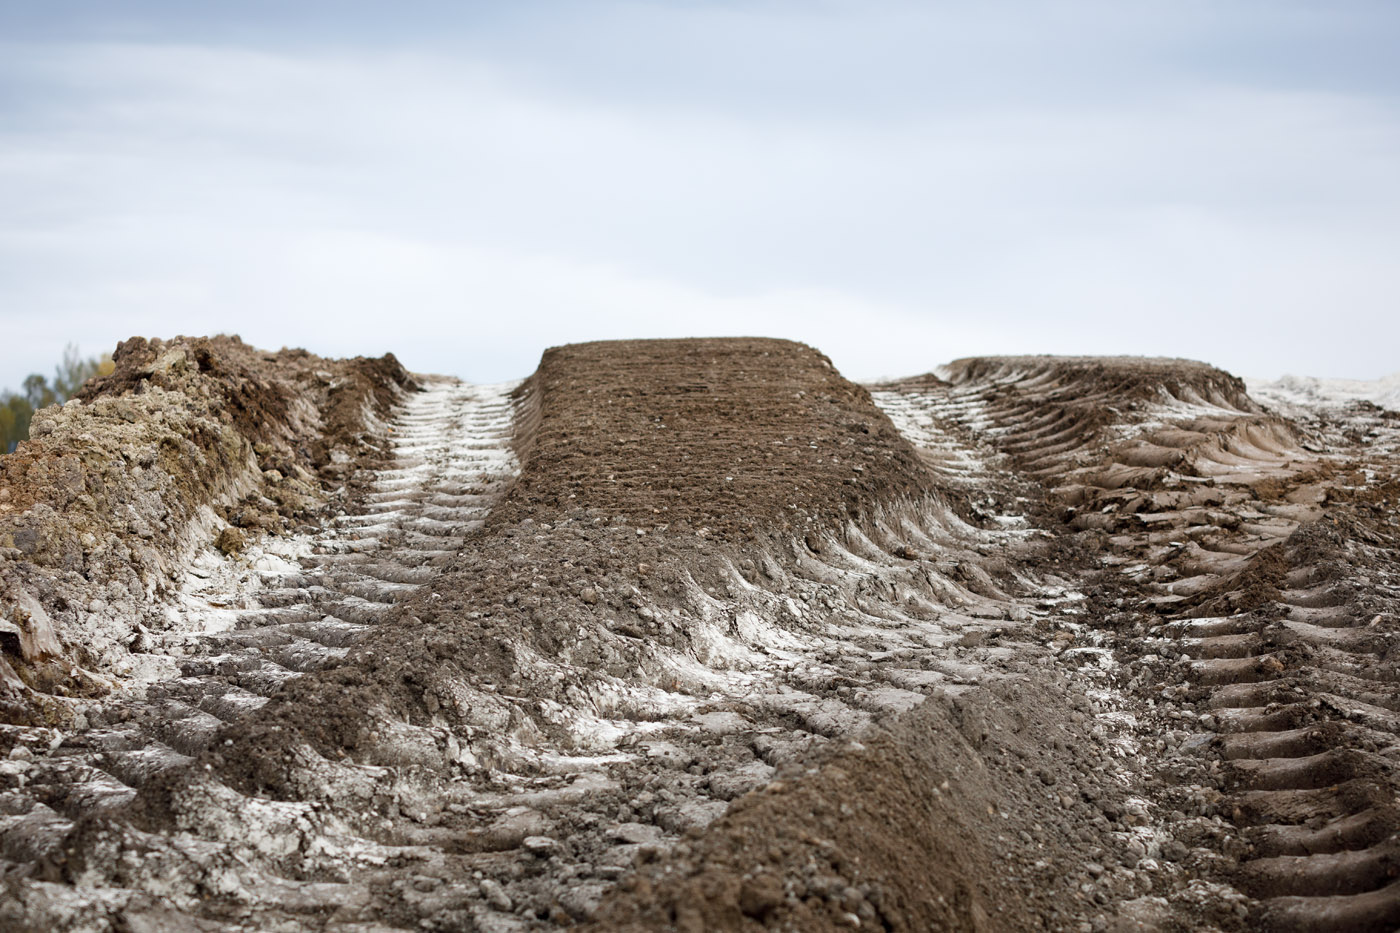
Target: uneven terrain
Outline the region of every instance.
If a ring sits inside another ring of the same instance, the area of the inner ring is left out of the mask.
[[[394,359],[329,361],[298,350],[266,354],[227,337],[124,342],[113,374],[36,419],[33,436],[0,469],[0,930],[1042,930],[1391,930],[1400,928],[1399,692],[1395,650],[1400,600],[1400,413],[1301,379],[1254,386],[1206,365],[1182,360],[1032,357],[963,359],[909,380],[862,388],[803,344],[757,339],[607,342],[552,348],[524,382],[488,387],[405,372]]]

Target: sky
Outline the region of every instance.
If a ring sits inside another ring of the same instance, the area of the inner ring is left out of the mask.
[[[243,0],[0,0],[0,388],[52,367],[70,341],[92,356],[131,336],[234,333],[267,350],[296,345],[327,356],[396,354],[411,369],[492,382],[528,376],[547,346],[597,338],[757,335],[798,339],[824,350],[848,377],[865,380],[922,373],[959,356],[1005,353],[1120,353],[1200,358],[1241,375],[1373,378],[1400,371],[1400,29],[1400,5],[1387,0],[1100,0],[636,2],[394,2]]]

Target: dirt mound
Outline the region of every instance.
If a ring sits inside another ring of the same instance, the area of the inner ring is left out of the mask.
[[[118,373],[60,418],[125,404],[92,438],[148,438],[151,462],[100,474],[110,488],[172,501],[148,539],[124,525],[99,530],[168,562],[184,540],[219,541],[201,550],[166,631],[129,657],[159,665],[144,690],[88,701],[62,728],[0,726],[0,924],[30,929],[547,930],[961,929],[1086,931],[1392,928],[1395,924],[1396,601],[1396,421],[1357,403],[1263,411],[1232,376],[1191,361],[1024,357],[971,360],[868,392],[843,380],[816,350],[784,341],[740,339],[600,343],[550,349],[524,385],[475,386],[431,376],[411,396],[393,359],[334,364],[291,351],[269,356],[224,340],[124,345]],[[93,607],[83,577],[125,572],[93,560],[64,571],[61,548],[44,544],[22,561],[40,593],[0,628],[0,647],[14,660],[57,652],[35,613]],[[22,458],[29,490],[87,442],[57,418]],[[163,431],[191,442],[206,460],[161,458]]]
[[[555,657],[580,673],[531,684],[532,694],[565,703],[571,690],[590,689],[591,669],[666,684],[676,678],[647,657],[652,645],[691,652],[696,635],[679,622],[664,626],[638,607],[684,607],[697,583],[708,592],[726,592],[734,573],[761,584],[795,544],[822,549],[821,537],[841,533],[843,523],[876,513],[883,504],[935,495],[934,482],[864,390],[838,376],[824,356],[803,345],[779,340],[719,339],[584,344],[547,350],[538,372],[521,387],[520,476],[483,530],[442,567],[442,577],[399,610],[403,625],[383,632],[356,649],[348,665],[289,684],[288,694],[238,729],[284,748],[305,742],[330,757],[372,746],[370,709],[390,709],[414,722],[432,718],[424,693],[455,682],[506,684],[532,678],[521,656]],[[287,756],[261,755],[222,761],[237,785],[280,794],[297,794],[295,774],[267,769]],[[308,720],[306,708],[325,712]]]
[[[1172,399],[1254,412],[1261,409],[1248,395],[1244,381],[1218,368],[1197,361],[1172,358],[1036,356],[1009,356],[1005,357],[975,357],[956,360],[942,368],[944,377],[953,384],[974,383],[1020,383],[1036,387],[1044,398],[1087,403],[1097,400],[1128,403]]]
[[[532,429],[522,440],[522,476],[499,515],[500,521],[550,521],[559,515],[588,511],[647,527],[664,525],[728,538],[842,522],[869,504],[926,495],[930,481],[909,444],[870,401],[868,391],[841,377],[825,356],[802,344],[771,339],[696,339],[669,341],[617,341],[573,345],[547,350],[536,373],[522,390],[536,407]]]
[[[976,931],[1074,929],[1094,909],[1095,861],[1115,861],[1091,827],[1124,805],[1110,781],[1098,781],[1106,762],[1077,709],[1090,706],[1055,674],[1048,672],[1037,685],[1001,683],[923,704],[875,731],[737,801],[723,818],[625,879],[602,906],[590,930],[763,930],[843,931],[853,929]],[[1131,883],[1114,894],[1132,905],[1120,911],[1119,928],[1130,929],[1157,905],[1137,903]],[[1180,929],[1159,910],[1154,930]]]
[[[667,926],[683,914],[706,929],[740,929],[757,922],[822,930],[879,915],[903,930],[923,921],[948,928],[1031,929],[1031,916],[1080,916],[1089,907],[1075,891],[1099,834],[1035,841],[1068,808],[1096,817],[1100,799],[1121,800],[1123,789],[1109,785],[1085,798],[1044,792],[1068,756],[1095,774],[1110,760],[1081,713],[1074,727],[1072,687],[1062,682],[1033,701],[1046,721],[1037,725],[995,711],[1005,692],[927,707],[858,745],[843,744],[883,714],[917,706],[927,696],[892,684],[942,682],[947,675],[919,666],[927,645],[960,640],[971,652],[1012,633],[1011,608],[1005,589],[1022,589],[1022,539],[982,537],[939,506],[940,486],[863,390],[845,381],[810,347],[766,339],[595,343],[551,350],[519,393],[521,476],[487,520],[391,618],[334,666],[288,682],[265,707],[221,730],[198,761],[242,793],[329,806],[377,841],[441,846],[492,883],[484,897],[551,924],[598,916],[600,928]],[[604,906],[581,905],[629,852],[686,832],[691,855],[656,864],[656,882],[632,883]],[[612,760],[608,784],[586,800],[567,796],[544,750],[558,761]],[[434,800],[500,799],[497,825]],[[889,658],[890,685],[877,665],[839,660],[846,651]],[[547,790],[512,798],[507,790],[533,772]],[[989,761],[1012,755],[1029,763],[989,779]],[[529,840],[490,827],[523,820],[530,809]],[[743,796],[775,771],[784,781],[763,794]],[[965,689],[980,677],[972,663],[956,669]],[[395,776],[366,789],[361,768]],[[758,878],[742,865],[756,853],[769,874]],[[546,866],[520,847],[552,851]],[[998,860],[1018,872],[994,882]],[[431,831],[416,825],[420,806],[430,814]],[[737,796],[729,817],[704,829]],[[547,792],[568,803],[537,804]]]
[[[1273,930],[1392,929],[1400,918],[1400,889],[1394,884],[1395,735],[1400,734],[1393,670],[1396,566],[1393,477],[1400,441],[1386,414],[1365,402],[1315,398],[1310,402],[1266,386],[1282,409],[1264,412],[1225,378],[1195,364],[1032,360],[965,361],[950,368],[960,418],[991,428],[992,443],[1045,482],[1066,508],[1061,518],[1102,555],[1103,570],[1093,580],[1095,611],[1119,625],[1118,654],[1138,671],[1133,683],[1149,707],[1144,719],[1166,730],[1162,742],[1191,752],[1165,758],[1159,800],[1176,808],[1170,832],[1182,840],[1208,829],[1189,814],[1211,784],[1222,792],[1217,812],[1233,827],[1200,864],[1258,900],[1251,921]]]
[[[379,442],[375,422],[411,380],[391,355],[380,360],[329,361],[295,349],[268,355],[232,337],[181,338],[168,341],[133,338],[117,346],[115,372],[86,386],[73,401],[35,414],[31,440],[0,460],[0,615],[12,637],[0,662],[0,678],[10,686],[10,717],[63,716],[62,696],[103,694],[129,665],[129,643],[142,629],[161,630],[170,624],[162,603],[178,580],[184,558],[224,530],[226,546],[236,548],[243,532],[280,531],[311,522],[336,487]]]

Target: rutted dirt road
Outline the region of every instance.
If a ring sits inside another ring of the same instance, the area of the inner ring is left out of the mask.
[[[1400,926],[1394,770],[1400,710],[1395,659],[1398,416],[1369,404],[1279,384],[1250,395],[1234,377],[1188,361],[1027,358],[958,361],[932,375],[863,390],[808,347],[774,340],[637,341],[555,348],[523,384],[485,388],[403,373],[395,361],[340,361],[185,339],[123,344],[116,374],[45,420],[0,474],[5,718],[0,734],[0,930],[470,930],[589,929],[1390,930]]]

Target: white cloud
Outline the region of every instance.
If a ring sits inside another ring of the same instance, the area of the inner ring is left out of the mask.
[[[14,384],[77,338],[89,353],[126,335],[233,331],[262,346],[298,345],[328,354],[398,352],[410,365],[491,380],[526,374],[545,345],[606,337],[757,333],[812,341],[854,377],[920,372],[954,356],[988,352],[1140,352],[1194,356],[1261,376],[1288,370],[1369,377],[1396,369],[1395,252],[1400,240],[1400,132],[1385,100],[1159,76],[1150,100],[1005,95],[980,109],[956,88],[890,112],[867,112],[850,100],[792,108],[680,96],[672,109],[643,93],[608,97],[602,84],[572,92],[508,61],[367,50],[278,52],[198,45],[109,44],[10,47],[0,82],[26,85],[44,102],[0,128],[0,314],[12,339],[0,346],[0,384]],[[719,48],[733,32],[704,16],[705,41]],[[1341,315],[1366,337],[1312,323]],[[798,36],[807,57],[821,42]],[[1025,33],[996,41],[1020,49]]]

